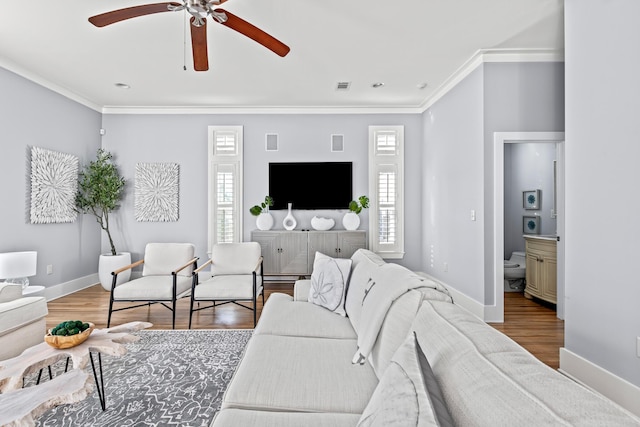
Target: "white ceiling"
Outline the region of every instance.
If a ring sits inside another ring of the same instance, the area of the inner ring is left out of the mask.
[[[0,65],[99,110],[142,108],[239,109],[243,108],[318,109],[417,109],[426,104],[478,51],[500,49],[508,51],[563,52],[563,0],[398,0],[392,3],[375,0],[229,0],[220,7],[250,22],[288,45],[292,51],[283,59],[254,41],[208,18],[209,72],[193,72],[188,20],[182,11],[147,15],[97,29],[87,21],[88,17],[116,9],[156,2],[140,0],[33,0],[3,2],[0,17]],[[349,90],[336,91],[337,82],[351,82]],[[127,83],[131,89],[118,89],[114,83]],[[384,82],[384,87],[372,88],[373,82]]]

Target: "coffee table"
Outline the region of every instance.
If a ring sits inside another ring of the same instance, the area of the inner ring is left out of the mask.
[[[0,362],[0,425],[23,422],[30,426],[34,419],[50,408],[59,404],[76,402],[85,398],[91,387],[90,375],[84,370],[90,360],[92,367],[94,383],[98,393],[102,409],[106,409],[101,355],[122,356],[127,352],[124,344],[136,341],[140,338],[130,333],[151,327],[151,322],[132,322],[109,328],[94,330],[86,341],[74,347],[66,349],[56,349],[43,342],[27,349],[21,355]],[[71,370],[49,381],[34,386],[23,388],[25,376],[36,372],[64,359],[71,363]],[[94,360],[93,353],[97,353],[97,364]]]

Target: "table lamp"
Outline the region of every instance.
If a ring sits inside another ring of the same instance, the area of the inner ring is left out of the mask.
[[[18,252],[0,253],[0,279],[5,279],[5,282],[12,283],[21,284],[23,289],[29,286],[29,282],[28,277],[36,275],[37,259],[37,251],[25,251],[23,252]]]

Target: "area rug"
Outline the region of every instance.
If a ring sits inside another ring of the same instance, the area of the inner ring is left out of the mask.
[[[84,400],[75,404],[61,405],[46,412],[38,419],[37,426],[137,426],[209,426],[215,414],[220,408],[223,394],[241,358],[247,343],[252,334],[253,330],[190,330],[186,331],[146,330],[135,333],[141,340],[126,345],[127,353],[121,357],[102,356],[106,402],[106,410],[102,411],[96,389]],[[54,373],[63,371],[65,362],[58,362],[54,367]],[[86,369],[92,374],[90,362]],[[31,376],[26,382],[35,380]]]

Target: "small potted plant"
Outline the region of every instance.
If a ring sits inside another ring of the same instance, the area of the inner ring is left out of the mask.
[[[110,290],[112,285],[111,272],[132,262],[130,252],[117,252],[113,240],[109,226],[109,214],[119,207],[125,185],[125,180],[120,174],[116,166],[112,161],[112,154],[101,148],[97,151],[96,158],[83,168],[79,174],[78,189],[75,200],[76,210],[81,213],[93,215],[100,227],[107,234],[111,252],[100,255],[98,272],[100,281],[105,290]],[[122,280],[118,274],[119,281],[123,282],[128,280],[126,273]]]
[[[352,200],[349,204],[349,212],[344,215],[343,220],[343,225],[346,230],[357,230],[360,224],[360,219],[358,215],[362,210],[369,207],[369,199],[367,196],[363,195],[356,200]]]
[[[250,213],[256,217],[256,225],[259,230],[269,230],[273,227],[274,223],[274,219],[269,211],[269,207],[273,205],[273,198],[267,195],[264,200],[260,205],[256,205],[250,208]]]

